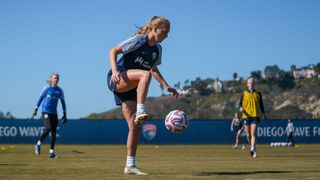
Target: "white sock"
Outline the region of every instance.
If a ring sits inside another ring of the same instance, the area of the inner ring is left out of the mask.
[[[145,112],[145,105],[143,104],[137,104],[137,114],[140,114]]]
[[[253,147],[251,147],[251,151],[254,151],[256,149]]]
[[[127,156],[127,159],[126,166],[129,167],[135,166],[135,156]]]
[[[41,141],[39,140],[38,139],[37,145],[41,146],[39,145],[41,145]]]
[[[54,151],[55,150],[51,149],[50,148],[49,153],[54,153]]]

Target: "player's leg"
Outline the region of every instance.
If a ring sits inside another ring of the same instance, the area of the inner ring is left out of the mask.
[[[238,146],[239,142],[239,136],[238,131],[240,130],[236,130],[235,138],[236,142],[235,140],[235,145],[233,147],[235,150]]]
[[[245,125],[245,130],[248,144],[251,146],[251,126],[249,125]]]
[[[239,144],[243,144],[242,143],[241,135],[242,131],[240,128],[237,132],[237,145]]]
[[[256,136],[257,124],[251,124],[251,145],[252,157],[256,158],[255,157],[257,156],[256,147]]]
[[[49,157],[52,158],[57,158],[57,157],[54,152],[54,149],[56,141],[56,134],[58,123],[58,119],[57,115],[50,115],[51,122],[50,120],[51,126],[51,140],[50,144]]]
[[[292,146],[295,146],[295,143],[293,137],[293,132],[290,132],[288,140],[288,141],[287,145],[290,141],[292,144]]]
[[[122,109],[124,116],[127,121],[128,126],[129,130],[127,141],[127,159],[126,166],[124,170],[124,174],[129,174],[146,175],[146,173],[144,173],[138,168],[137,167],[135,162],[136,160],[136,154],[139,137],[141,131],[141,127],[134,124],[136,123],[134,123],[136,108],[136,101],[130,100],[122,103]]]
[[[244,150],[246,148],[245,143],[246,142],[242,140],[242,135],[244,131],[244,126],[241,126],[243,127],[239,130],[240,138],[239,136],[241,143],[242,141],[242,150]]]
[[[288,133],[287,136],[287,144],[289,144],[291,140],[290,133]]]
[[[151,79],[151,75],[150,71],[149,71],[133,69],[121,73],[122,82],[121,80],[119,84],[117,84],[116,89],[115,91],[119,93],[128,91],[134,88],[137,88],[137,103],[135,123],[140,125],[142,122],[148,119],[148,115],[145,112],[145,102],[147,95]]]
[[[40,137],[40,138],[35,146],[35,153],[38,155],[40,155],[41,151],[41,144],[45,139],[48,135],[51,129],[50,120],[49,114],[45,113],[42,113],[42,119],[44,126],[44,128]]]

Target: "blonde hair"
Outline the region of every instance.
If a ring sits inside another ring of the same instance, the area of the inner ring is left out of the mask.
[[[247,80],[247,82],[249,81],[253,81],[251,82],[256,83],[254,78],[253,77],[249,77]]]
[[[137,25],[138,31],[134,33],[138,35],[145,35],[149,33],[152,29],[154,27],[160,28],[169,27],[170,29],[170,21],[164,17],[154,16],[150,19],[149,19],[146,25],[142,27],[138,26]]]
[[[57,76],[58,80],[60,75],[56,72],[52,72],[48,81],[47,79],[47,83],[50,84],[51,84],[51,80],[52,76]]]

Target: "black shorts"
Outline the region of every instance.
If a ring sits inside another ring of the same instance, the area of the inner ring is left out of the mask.
[[[258,117],[254,117],[252,118],[245,118],[244,120],[244,124],[248,126],[249,125],[254,124],[258,125],[260,122],[260,118]]]
[[[58,124],[58,118],[57,114],[51,114],[44,112],[42,112],[42,117],[45,128],[49,129],[53,131],[56,131]]]
[[[132,89],[128,91],[120,93],[115,92],[116,88],[116,85],[114,83],[110,83],[111,77],[113,72],[109,71],[107,79],[108,87],[111,92],[113,92],[114,96],[115,103],[119,106],[120,105],[124,102],[130,100],[137,100],[137,88]]]

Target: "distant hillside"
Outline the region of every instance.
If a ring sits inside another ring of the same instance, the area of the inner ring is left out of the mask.
[[[255,71],[251,72],[251,76],[258,80],[256,89],[262,93],[266,111],[268,118],[273,119],[285,118],[289,117],[303,119],[320,118],[320,80],[318,74],[320,63],[312,68],[308,67],[300,69],[293,68],[288,73],[275,66],[267,66],[263,74],[259,71]],[[237,110],[236,105],[242,92],[245,88],[245,79],[237,77],[234,73],[234,80],[220,81],[217,79],[210,79],[202,80],[199,78],[189,83],[186,81],[184,87],[180,88],[180,82],[174,86],[179,90],[181,94],[177,99],[168,95],[163,95],[159,97],[149,97],[146,103],[147,111],[153,119],[163,119],[170,110],[177,109],[185,111],[190,119],[230,119]],[[122,113],[120,108],[116,108],[102,113],[88,115],[87,119],[123,119]],[[312,75],[298,73],[307,70],[314,70]]]

